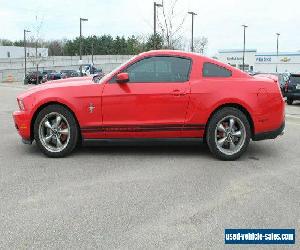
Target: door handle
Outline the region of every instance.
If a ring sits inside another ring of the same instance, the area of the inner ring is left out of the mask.
[[[175,96],[183,96],[187,94],[184,92],[182,92],[178,89],[174,89],[176,90],[173,90],[171,94]]]

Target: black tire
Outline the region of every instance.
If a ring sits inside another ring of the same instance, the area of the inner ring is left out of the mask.
[[[211,118],[208,124],[206,131],[206,140],[209,148],[212,153],[216,158],[227,161],[237,160],[246,150],[249,144],[251,136],[251,130],[249,122],[246,116],[243,112],[238,109],[231,107],[224,107],[216,112]],[[217,127],[218,123],[228,117],[232,117],[237,118],[236,120],[240,123],[244,133],[240,142],[238,142],[239,146],[237,151],[231,154],[222,152],[219,148],[216,141],[218,140],[216,136]]]
[[[287,103],[288,105],[292,105],[293,103],[293,99],[289,98],[287,98]]]
[[[56,104],[51,105],[47,106],[41,110],[38,114],[36,119],[34,123],[34,138],[38,147],[45,155],[49,157],[56,158],[64,157],[72,152],[76,146],[78,142],[79,138],[79,129],[75,118],[71,112],[66,108],[60,105]],[[50,150],[43,144],[42,139],[40,133],[40,129],[41,123],[47,116],[53,114],[51,113],[55,113],[61,116],[65,119],[69,126],[68,134],[69,138],[65,144],[65,147],[60,151],[54,152]]]

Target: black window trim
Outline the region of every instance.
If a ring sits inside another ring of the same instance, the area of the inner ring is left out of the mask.
[[[202,69],[202,78],[215,78],[213,77],[218,78],[228,78],[232,77],[232,71],[227,68],[216,63],[205,61],[207,62],[203,62]],[[222,68],[230,72],[230,76],[204,76],[204,65],[207,64],[211,64],[216,66],[220,68]]]
[[[180,82],[167,82],[170,83],[184,83],[190,81],[190,76],[192,69],[193,61],[191,57],[176,55],[171,55],[161,54],[157,54],[159,55],[145,56],[143,57],[136,61],[135,61],[132,63],[123,68],[113,75],[107,82],[107,83],[112,84],[114,84],[118,82],[112,80],[117,76],[117,74],[124,72],[128,67],[129,67],[145,59],[147,59],[155,57],[173,57],[177,58],[186,59],[190,61],[190,64],[188,72],[188,77],[186,81]],[[128,84],[132,83],[145,83],[156,84],[161,82],[130,82],[129,80]]]

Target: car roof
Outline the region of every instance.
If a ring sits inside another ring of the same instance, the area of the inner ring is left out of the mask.
[[[230,65],[209,57],[207,57],[201,54],[193,52],[189,52],[178,50],[150,50],[152,51],[143,52],[138,55],[138,57],[155,56],[160,56],[158,55],[165,56],[175,56],[182,57],[197,58],[201,58],[203,61],[213,63],[226,68],[234,72],[234,75],[237,76],[250,77],[247,73],[240,70]]]
[[[203,56],[199,54],[198,53],[182,51],[180,50],[150,50],[152,51],[143,52],[138,55],[144,56],[159,55],[165,55],[182,56],[190,57],[197,56]]]

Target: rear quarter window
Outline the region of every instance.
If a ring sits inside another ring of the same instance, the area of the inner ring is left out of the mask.
[[[202,73],[203,77],[230,77],[232,76],[232,72],[224,67],[211,63],[206,62],[206,63],[203,64],[203,68]]]

